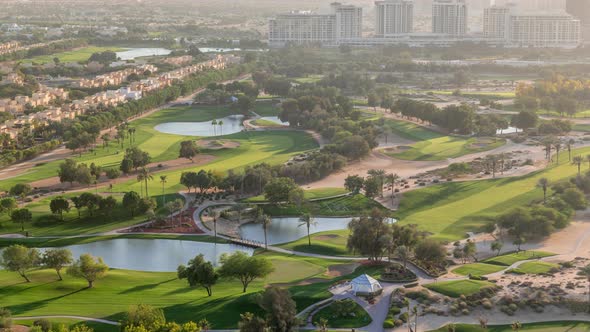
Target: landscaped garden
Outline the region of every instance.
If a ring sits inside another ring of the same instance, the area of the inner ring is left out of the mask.
[[[314,322],[318,322],[323,319],[327,321],[330,328],[358,328],[366,326],[370,324],[372,320],[368,314],[359,304],[352,300],[348,299],[346,300],[340,300],[332,303],[318,312],[313,317]]]

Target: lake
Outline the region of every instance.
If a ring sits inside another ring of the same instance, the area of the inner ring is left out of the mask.
[[[233,115],[215,120],[218,122],[223,121],[223,125],[212,126],[212,121],[200,122],[175,122],[163,123],[156,126],[153,128],[156,130],[163,133],[180,135],[185,136],[198,136],[203,137],[227,135],[236,133],[242,131],[243,127],[242,124],[244,117],[243,115]]]
[[[199,254],[203,254],[206,260],[217,264],[221,255],[225,253],[233,253],[237,251],[242,251],[253,255],[253,249],[232,244],[220,244],[191,241],[160,239],[113,239],[108,240],[64,247],[71,250],[76,259],[82,254],[88,253],[94,256],[102,257],[107,265],[112,268],[157,272],[175,272],[179,264],[185,264]]]
[[[118,58],[122,60],[132,60],[141,57],[154,56],[158,56],[169,55],[171,52],[171,50],[163,48],[130,48],[120,52],[116,52]]]

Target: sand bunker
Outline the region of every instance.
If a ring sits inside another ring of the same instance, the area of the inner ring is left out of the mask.
[[[198,140],[197,145],[201,148],[212,150],[228,149],[232,149],[240,147],[240,143],[234,141],[218,140]]]

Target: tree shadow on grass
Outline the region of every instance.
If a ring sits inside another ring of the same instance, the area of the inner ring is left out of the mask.
[[[148,284],[140,285],[133,287],[129,288],[118,293],[119,294],[127,294],[144,291],[155,288],[163,284],[171,282],[176,280],[176,278],[172,278],[172,279],[167,280],[157,283]]]
[[[51,298],[40,300],[39,301],[29,302],[17,305],[9,306],[8,307],[12,312],[14,314],[20,314],[38,309],[49,304],[54,301],[67,297],[88,289],[89,288],[81,288],[69,293],[58,296]]]

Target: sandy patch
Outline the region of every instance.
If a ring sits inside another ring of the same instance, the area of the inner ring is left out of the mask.
[[[232,149],[240,147],[240,143],[235,141],[219,140],[200,140],[196,142],[198,143],[197,144],[200,148],[212,150],[228,149]]]
[[[348,264],[342,264],[332,265],[328,267],[328,271],[327,274],[332,277],[339,277],[345,275],[347,275],[353,273],[356,268],[361,265],[358,263],[352,263]]]

